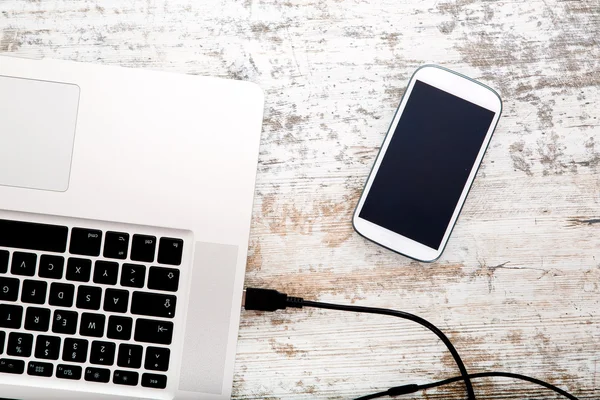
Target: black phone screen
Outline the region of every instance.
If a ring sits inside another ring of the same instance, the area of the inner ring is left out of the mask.
[[[439,249],[444,235],[495,114],[489,110],[417,80],[398,123],[359,216],[364,219],[434,249]]]

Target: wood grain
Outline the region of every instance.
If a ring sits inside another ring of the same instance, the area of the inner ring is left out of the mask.
[[[312,299],[403,309],[432,320],[448,333],[472,372],[499,370],[528,374],[555,383],[583,399],[600,398],[600,114],[600,2],[596,0],[569,1],[379,0],[206,0],[89,1],[83,0],[3,0],[0,4],[0,52],[35,57],[50,57],[251,80],[265,88],[266,106],[246,284],[272,287]],[[410,75],[419,65],[432,62],[456,69],[498,89],[504,101],[504,113],[446,251],[437,263],[418,264],[371,244],[354,233],[349,219],[372,163]],[[410,323],[382,317],[306,310],[272,314],[243,313],[234,386],[235,399],[348,399],[403,383],[426,382],[458,374],[450,356],[430,333]],[[550,399],[553,394],[531,385],[499,379],[477,381],[479,399]],[[405,398],[420,399],[463,399],[463,386],[457,385]]]

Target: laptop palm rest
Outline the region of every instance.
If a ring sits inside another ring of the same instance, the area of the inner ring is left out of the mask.
[[[68,189],[75,134],[75,130],[80,91],[78,86],[71,84],[0,76],[0,185],[63,192]]]

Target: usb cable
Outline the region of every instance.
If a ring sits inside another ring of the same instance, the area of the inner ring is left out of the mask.
[[[309,307],[325,309],[394,316],[415,322],[430,330],[440,338],[452,355],[459,369],[461,376],[451,378],[423,385],[412,384],[397,386],[384,391],[361,397],[354,400],[369,400],[388,396],[393,397],[441,386],[464,380],[467,393],[468,400],[476,400],[471,380],[484,377],[504,377],[523,380],[540,385],[572,400],[578,400],[575,396],[555,386],[543,381],[523,375],[503,372],[492,372],[472,374],[468,374],[465,366],[454,346],[444,333],[434,325],[421,317],[405,312],[387,309],[346,305],[342,305],[305,300],[298,297],[292,297],[272,289],[248,288],[244,291],[242,305],[245,310],[251,310],[271,312],[288,308],[298,308]]]

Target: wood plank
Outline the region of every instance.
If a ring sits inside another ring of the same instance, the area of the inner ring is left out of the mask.
[[[553,0],[477,2],[470,0],[412,1],[378,0],[240,0],[236,1],[148,0],[117,1],[63,0],[28,1],[4,0],[0,5],[0,53],[50,57],[250,80],[263,86],[267,99],[246,284],[272,287],[312,299],[396,308],[414,312],[435,322],[450,335],[471,371],[503,370],[528,374],[561,385],[582,399],[598,399],[600,339],[600,115],[600,3],[596,0]],[[416,67],[429,61],[456,69],[498,89],[504,100],[504,114],[446,251],[437,263],[421,265],[371,244],[352,232],[350,217],[406,83]],[[309,310],[271,314],[243,313],[234,387],[235,399],[347,399],[402,383],[426,382],[457,374],[456,367],[440,343],[420,327],[388,318]],[[475,385],[481,399],[549,399],[553,395],[529,384],[488,378]],[[405,398],[464,399],[463,386],[458,385]]]

